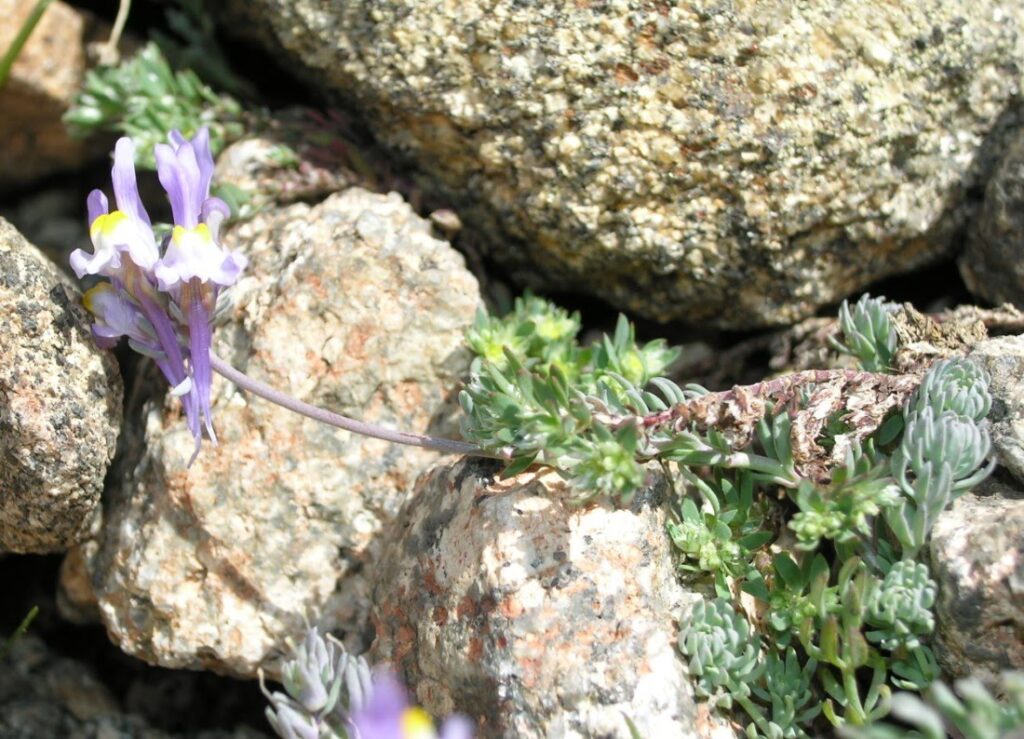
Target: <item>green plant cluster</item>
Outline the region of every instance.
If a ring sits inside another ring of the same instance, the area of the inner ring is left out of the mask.
[[[716,676],[718,691],[739,685],[735,700],[750,718],[749,736],[784,737],[815,736],[816,707],[833,726],[868,726],[889,713],[893,689],[925,690],[940,673],[927,641],[934,628],[935,584],[920,556],[935,518],[956,497],[981,481],[990,472],[988,431],[984,420],[991,403],[986,374],[968,361],[955,358],[934,364],[904,408],[861,444],[855,444],[826,484],[782,473],[766,485],[767,456],[783,470],[793,470],[785,413],[761,424],[746,465],[741,456],[678,460],[712,465],[711,472],[680,468],[679,477],[686,483],[680,518],[694,521],[693,495],[704,501],[710,496],[691,480],[699,472],[705,484],[737,481],[753,473],[762,496],[786,491],[777,516],[786,524],[774,539],[769,566],[749,542],[759,543],[756,531],[715,528],[717,551],[728,557],[730,580],[723,582],[713,553],[695,557],[692,549],[680,545],[684,570],[700,569],[715,579],[717,619],[708,623],[706,612],[696,608],[683,627],[679,645],[705,692],[709,692],[707,661],[691,648],[694,633],[736,622],[720,616],[726,608],[742,615],[739,592],[755,597],[761,670],[744,663],[744,673],[724,681]],[[844,342],[866,372],[890,368],[897,348],[884,301],[863,299],[852,308],[844,303],[840,319]],[[793,662],[782,690],[785,696],[816,695],[806,709],[783,710],[767,688],[768,667],[786,660]],[[704,504],[705,518],[715,509]]]
[[[462,435],[488,450],[512,454],[511,475],[538,461],[565,472],[584,501],[602,493],[627,502],[643,484],[644,475],[638,430],[631,417],[637,402],[656,402],[662,409],[669,407],[658,397],[638,390],[663,372],[679,353],[659,340],[640,346],[628,321],[621,316],[614,333],[585,348],[579,342],[580,318],[530,294],[516,300],[512,312],[498,319],[480,311],[466,339],[476,355],[469,382],[459,396],[463,412]]]
[[[154,169],[153,148],[156,143],[165,143],[170,132],[176,129],[189,139],[204,125],[210,130],[211,148],[215,156],[228,142],[241,136],[245,129],[243,108],[233,97],[216,93],[191,70],[174,71],[156,43],[149,43],[136,55],[115,66],[97,68],[88,72],[82,87],[63,120],[74,135],[84,136],[101,131],[111,131],[132,137],[136,144],[136,157],[138,166]]]
[[[697,603],[685,617],[678,642],[701,694],[717,705],[746,713],[748,735],[774,738],[816,736],[826,726],[869,726],[889,713],[893,690],[924,690],[940,674],[930,646],[937,588],[920,556],[935,518],[953,499],[981,481],[991,470],[986,416],[991,404],[986,373],[965,359],[936,362],[901,411],[892,414],[869,438],[851,444],[844,460],[825,482],[803,478],[793,457],[794,407],[771,408],[757,424],[752,441],[738,448],[726,430],[644,422],[651,415],[699,399],[709,391],[697,386],[681,387],[659,376],[676,356],[662,341],[640,346],[624,318],[613,333],[584,348],[578,341],[579,318],[529,294],[503,319],[480,314],[468,340],[476,356],[470,381],[462,395],[464,436],[487,449],[512,455],[511,473],[540,461],[574,480],[582,500],[605,494],[627,502],[643,483],[645,463],[658,462],[676,489],[668,531],[679,554],[681,576],[697,587],[705,583],[716,597]],[[841,308],[839,349],[856,357],[864,372],[889,372],[899,345],[885,300],[865,298]],[[818,442],[827,447],[847,430],[841,417],[830,420]]]

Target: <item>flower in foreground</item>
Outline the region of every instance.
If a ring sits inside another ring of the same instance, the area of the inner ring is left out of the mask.
[[[361,739],[473,739],[472,722],[464,716],[456,714],[448,717],[438,733],[429,714],[420,707],[410,705],[406,691],[395,675],[385,670],[375,675],[369,699],[357,710],[352,713],[350,718],[355,736]]]
[[[216,442],[210,411],[212,319],[220,291],[236,282],[247,263],[241,252],[225,250],[219,243],[219,227],[230,211],[224,201],[209,195],[214,165],[209,145],[209,133],[204,127],[191,141],[172,131],[169,143],[155,147],[159,178],[170,200],[174,221],[170,236],[158,247],[149,215],[139,196],[134,162],[135,146],[129,137],[120,138],[115,148],[112,178],[116,209],[111,210],[105,193],[95,189],[87,199],[92,254],[79,249],[71,253],[71,265],[78,276],[95,275],[109,278],[87,292],[83,301],[95,318],[92,330],[100,346],[109,347],[125,336],[134,350],[153,358],[183,404],[189,428],[195,440],[194,460],[201,446],[203,425],[211,441]]]

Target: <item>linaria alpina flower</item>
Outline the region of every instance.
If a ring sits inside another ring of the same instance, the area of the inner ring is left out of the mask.
[[[472,724],[468,718],[458,714],[449,716],[441,726],[440,732],[436,731],[432,720],[427,712],[416,706],[410,706],[405,688],[391,672],[383,671],[374,676],[372,690],[367,701],[350,715],[350,721],[355,730],[354,735],[359,739],[473,739]]]
[[[79,249],[71,254],[71,266],[80,278],[89,273],[110,279],[87,292],[85,303],[96,319],[92,330],[100,345],[109,347],[124,335],[134,350],[152,357],[182,401],[196,445],[190,464],[200,451],[204,421],[209,438],[216,443],[210,411],[212,320],[219,292],[237,281],[247,262],[239,252],[227,252],[219,243],[220,224],[230,213],[227,204],[209,194],[214,165],[209,146],[209,135],[205,127],[190,141],[173,131],[170,145],[158,145],[155,151],[159,178],[170,200],[174,222],[171,234],[160,249],[157,245],[150,219],[139,195],[134,164],[135,145],[130,138],[122,138],[116,143],[112,176],[116,208],[111,212],[107,198],[100,190],[93,190],[87,201],[93,254]]]
[[[446,453],[491,455],[474,444],[384,428],[313,406],[248,377],[212,354],[212,324],[221,292],[238,281],[248,262],[239,251],[226,251],[220,244],[220,227],[231,211],[225,202],[209,195],[214,166],[207,129],[203,128],[189,141],[176,131],[169,134],[170,143],[154,146],[158,177],[170,202],[173,219],[169,235],[158,246],[151,220],[140,198],[134,164],[135,145],[129,137],[119,139],[115,148],[112,178],[116,209],[111,210],[105,193],[95,189],[86,199],[93,253],[78,249],[70,255],[70,264],[79,278],[90,275],[109,279],[88,291],[83,302],[95,318],[92,332],[99,346],[109,349],[126,336],[132,349],[153,359],[171,385],[173,395],[181,398],[188,426],[196,442],[190,466],[201,449],[204,424],[210,441],[217,444],[211,417],[211,387],[213,370],[243,389],[293,411],[338,428],[384,440],[438,450]]]

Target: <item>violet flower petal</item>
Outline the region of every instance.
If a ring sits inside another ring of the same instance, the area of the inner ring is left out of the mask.
[[[200,218],[201,222],[206,223],[215,242],[219,243],[220,227],[224,220],[229,217],[231,213],[230,208],[225,201],[216,197],[209,197],[203,203]]]
[[[166,144],[157,144],[154,148],[154,156],[156,161],[158,178],[166,192],[171,205],[174,224],[187,228],[194,228],[198,223],[200,207],[196,202],[193,193],[195,179],[190,179],[189,169],[179,152],[185,150],[185,144],[177,150]],[[198,176],[198,165],[195,164],[196,180]],[[192,161],[194,165],[194,155]]]
[[[214,242],[208,226],[202,223],[192,229],[185,229],[179,226],[174,227],[163,258],[155,265],[154,272],[161,290],[169,290],[176,284],[198,279],[202,282],[212,282],[221,286],[228,286],[236,282],[248,261],[239,251],[227,253]]]
[[[403,715],[409,705],[405,689],[394,674],[387,672],[381,672],[374,676],[373,691],[368,700],[360,709],[351,715],[351,721],[360,739],[403,739],[402,722]]]
[[[109,211],[109,204],[106,196],[100,189],[93,189],[87,197],[88,225],[91,227],[95,220],[102,215],[106,215]]]
[[[198,186],[196,192],[201,203],[208,197],[215,167],[210,144],[210,136],[208,127],[202,126],[190,142],[199,168]]]
[[[152,344],[156,336],[151,325],[138,308],[110,283],[103,282],[88,290],[83,297],[83,304],[97,320],[94,329],[94,333],[107,338],[126,336],[144,344]]]
[[[147,226],[151,226],[151,221],[139,196],[134,160],[135,154],[135,145],[131,138],[121,137],[115,144],[114,162],[111,173],[113,188],[118,209],[139,220]]]

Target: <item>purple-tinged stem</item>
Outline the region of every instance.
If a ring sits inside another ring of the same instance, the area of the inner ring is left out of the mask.
[[[210,363],[213,370],[241,388],[292,411],[329,425],[358,434],[396,443],[430,449],[449,454],[460,454],[503,459],[508,457],[486,451],[471,443],[392,430],[343,416],[296,399],[244,374],[211,352]]]

